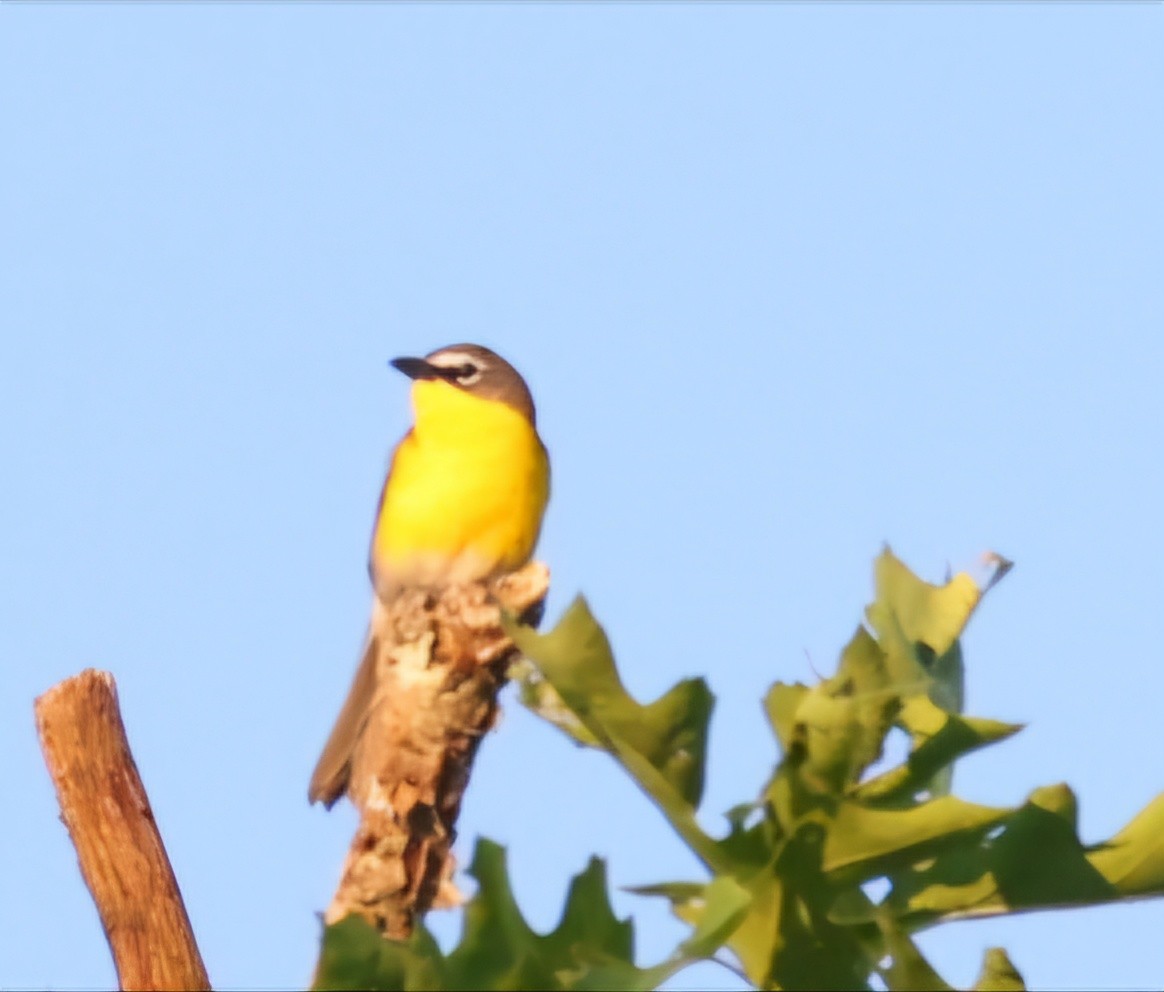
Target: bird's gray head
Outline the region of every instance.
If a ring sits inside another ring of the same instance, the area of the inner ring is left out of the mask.
[[[391,361],[391,365],[412,379],[440,379],[475,396],[506,403],[535,423],[535,410],[531,394],[523,378],[509,363],[491,350],[476,344],[457,344],[444,347],[432,352],[423,358],[398,358]]]

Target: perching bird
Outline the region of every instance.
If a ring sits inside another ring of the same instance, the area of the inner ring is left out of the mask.
[[[446,346],[422,358],[397,358],[390,363],[412,380],[413,426],[396,447],[380,499],[373,530],[368,567],[376,595],[385,602],[408,588],[438,589],[448,585],[487,579],[518,569],[529,560],[536,545],[549,492],[549,460],[536,428],[533,399],[521,375],[499,355],[476,344]],[[346,700],[310,781],[309,799],[330,806],[346,791],[351,759],[376,689],[376,653],[369,641]]]

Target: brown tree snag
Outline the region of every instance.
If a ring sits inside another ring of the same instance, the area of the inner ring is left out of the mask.
[[[517,650],[501,628],[499,605],[520,618],[538,617],[550,582],[546,567],[532,562],[519,571],[495,581],[452,586],[438,592],[406,590],[387,603],[375,602],[370,635],[376,654],[376,695],[353,755],[347,793],[362,815],[325,921],[331,924],[354,912],[363,916],[389,938],[404,939],[428,908],[457,905],[463,900],[452,881],[455,824],[478,745],[497,717],[499,694]]]
[[[114,960],[121,990],[207,990],[211,988],[169,860],[126,738],[113,677],[109,673],[89,669],[54,686],[35,701],[36,722],[44,756],[57,793],[62,818],[77,852],[82,874],[96,904]]]

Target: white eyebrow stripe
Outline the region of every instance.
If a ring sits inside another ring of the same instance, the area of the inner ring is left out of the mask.
[[[427,360],[433,365],[442,368],[451,368],[459,365],[470,364],[478,368],[482,367],[482,362],[468,353],[460,352],[443,352]]]

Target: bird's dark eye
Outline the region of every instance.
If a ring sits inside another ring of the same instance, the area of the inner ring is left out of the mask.
[[[478,367],[472,363],[466,363],[455,369],[455,377],[460,380],[470,379],[478,373]]]

